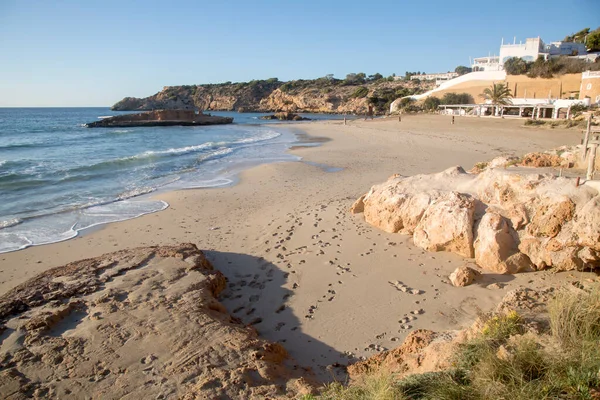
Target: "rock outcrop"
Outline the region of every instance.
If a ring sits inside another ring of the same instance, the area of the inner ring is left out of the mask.
[[[444,251],[453,252],[466,257],[473,257],[473,221],[475,202],[471,196],[455,192],[448,192],[440,196],[427,207],[415,229],[413,236],[415,245],[430,251]]]
[[[184,244],[177,246],[149,247],[122,251],[72,263],[41,274],[0,297],[0,317],[3,340],[0,350],[0,393],[6,399],[45,398],[101,398],[105,399],[130,398],[261,398],[290,397],[312,388],[309,382],[311,373],[297,366],[281,345],[260,339],[255,329],[230,316],[215,297],[227,286],[224,276],[214,269],[194,244]]]
[[[470,285],[480,273],[480,272],[473,268],[467,265],[462,265],[464,266],[459,267],[454,271],[450,274],[449,279],[452,284],[457,287],[462,287]]]
[[[207,115],[202,113],[197,113],[193,110],[158,110],[135,114],[128,114],[109,117],[84,125],[89,128],[100,127],[125,127],[148,126],[195,126],[210,125],[229,124],[233,122],[233,118]]]
[[[269,115],[261,117],[261,119],[269,120],[273,120],[276,119],[282,121],[305,121],[312,120],[309,118],[300,116],[300,115],[292,113],[286,112],[280,112],[272,115]]]
[[[574,179],[539,174],[510,172],[502,168],[489,168],[478,174],[466,173],[461,167],[454,167],[437,174],[403,177],[396,174],[383,184],[373,186],[369,192],[359,198],[351,208],[352,213],[363,213],[367,222],[387,232],[412,235],[415,245],[430,251],[448,251],[474,259],[481,268],[497,273],[512,273],[548,268],[559,270],[570,270],[600,267],[600,197],[597,190],[588,185],[576,186]]]

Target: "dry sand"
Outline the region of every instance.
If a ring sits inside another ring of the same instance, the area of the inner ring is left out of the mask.
[[[458,256],[445,253],[428,253],[412,245],[410,237],[382,232],[366,224],[361,215],[351,215],[347,210],[356,198],[394,173],[406,175],[437,172],[454,165],[470,168],[473,164],[503,154],[520,154],[579,142],[580,134],[574,130],[548,130],[522,127],[523,120],[457,118],[454,126],[445,116],[404,116],[401,124],[394,118],[344,123],[337,121],[285,125],[313,136],[333,139],[317,147],[294,148],[292,152],[302,157],[304,161],[263,165],[241,173],[241,182],[233,187],[173,192],[159,196],[171,205],[167,210],[133,220],[113,224],[73,240],[0,255],[0,294],[40,272],[73,261],[135,246],[164,245],[193,242],[206,252],[208,259],[230,280],[221,300],[232,314],[254,325],[264,338],[282,343],[301,365],[310,366],[325,381],[337,370],[326,366],[337,363],[346,364],[349,357],[371,356],[376,349],[395,347],[413,328],[456,329],[468,325],[478,312],[489,310],[509,290],[523,286],[536,288],[555,282],[582,278],[582,274],[539,272],[514,276],[486,274],[476,285],[457,289],[447,282],[447,276],[466,261]],[[415,292],[403,292],[389,282],[400,281]],[[486,288],[490,283],[499,283],[501,288]]]

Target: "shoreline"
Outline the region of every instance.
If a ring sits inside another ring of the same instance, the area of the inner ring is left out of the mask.
[[[69,229],[65,231],[56,231],[54,237],[49,237],[43,242],[36,241],[30,242],[29,235],[22,237],[28,240],[18,248],[12,248],[8,250],[2,249],[0,254],[6,254],[26,249],[31,247],[42,246],[61,242],[87,235],[109,224],[139,218],[146,215],[162,211],[170,205],[159,199],[162,194],[180,190],[197,189],[207,189],[217,187],[229,187],[238,183],[238,174],[247,169],[264,163],[281,162],[280,158],[290,157],[290,161],[296,161],[288,149],[316,145],[324,138],[312,138],[291,126],[287,126],[278,130],[277,137],[271,138],[276,142],[266,145],[282,145],[286,142],[279,143],[276,139],[280,137],[286,138],[288,148],[282,148],[280,154],[262,159],[237,160],[232,168],[225,164],[221,165],[219,174],[205,181],[200,186],[189,180],[194,173],[181,175],[174,181],[164,186],[158,186],[124,198],[120,195],[116,198],[89,205],[81,205],[73,208],[21,219],[14,219],[15,223],[10,224],[1,229],[11,229],[18,225],[20,229],[23,223],[27,224],[38,221],[43,218],[56,218],[60,216],[71,215],[72,225],[68,225]],[[111,206],[117,206],[129,202],[136,204],[147,203],[149,208],[136,215],[115,215],[115,220],[95,222],[89,225],[80,228],[76,215],[87,210],[93,210],[98,207]],[[251,126],[260,129],[269,129],[271,124],[240,124],[244,126]],[[14,232],[3,231],[4,233],[21,235],[20,231]],[[187,186],[181,186],[180,182],[187,181]],[[50,225],[50,230],[53,230],[53,225]]]
[[[577,144],[580,136],[572,131],[523,128],[519,121],[457,118],[454,126],[446,116],[409,116],[399,123],[394,118],[369,121],[320,121],[304,125],[288,124],[288,128],[303,130],[307,135],[331,139],[322,145],[297,148],[288,152],[302,158],[301,162],[279,162],[259,165],[240,172],[238,185],[210,190],[179,190],[161,194],[159,198],[171,205],[166,210],[126,221],[107,224],[100,229],[67,241],[0,254],[0,289],[2,293],[40,272],[56,266],[126,248],[192,242],[203,250],[214,266],[228,278],[229,284],[221,299],[227,310],[247,324],[252,323],[263,338],[282,343],[299,364],[312,367],[322,380],[332,379],[330,365],[373,354],[373,348],[390,348],[400,343],[410,330],[421,328],[440,330],[462,328],[478,313],[491,309],[508,290],[523,286],[534,288],[563,281],[575,274],[539,272],[512,276],[488,274],[480,284],[458,289],[445,282],[449,273],[466,262],[464,258],[448,253],[428,253],[414,246],[407,236],[385,233],[365,223],[363,219],[348,212],[350,205],[373,185],[396,173],[404,175],[438,172],[458,163],[467,168],[498,155],[548,149],[563,144]],[[389,282],[400,280],[420,294],[401,293]],[[407,316],[415,316],[406,330],[398,322]],[[327,173],[323,165],[337,170]],[[498,284],[496,289],[487,288],[492,284]]]

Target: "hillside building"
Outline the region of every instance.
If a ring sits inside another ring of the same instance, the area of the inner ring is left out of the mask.
[[[417,80],[426,81],[435,80],[437,86],[444,82],[455,78],[459,76],[457,72],[448,72],[446,73],[439,73],[425,74],[415,75],[411,76],[410,80]]]
[[[474,58],[471,66],[474,72],[479,71],[497,71],[502,70],[505,62],[510,58],[517,57],[529,62],[533,62],[542,56],[546,60],[553,57],[566,56],[580,57],[587,56],[587,50],[585,44],[579,43],[557,41],[546,44],[542,41],[540,37],[535,38],[528,38],[524,42],[516,43],[516,37],[512,44],[505,44],[503,39],[500,47],[499,56],[491,56]]]

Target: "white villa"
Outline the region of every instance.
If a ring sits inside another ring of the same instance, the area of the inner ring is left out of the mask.
[[[425,74],[415,75],[411,76],[410,80],[419,80],[424,81],[435,80],[437,86],[444,82],[455,78],[459,76],[457,72],[448,72],[446,73],[439,73]]]
[[[474,58],[471,67],[474,72],[481,71],[496,71],[503,70],[503,66],[506,61],[513,57],[519,57],[526,61],[535,61],[541,56],[545,59],[561,56],[572,56],[581,58],[587,56],[587,50],[585,44],[559,41],[546,44],[538,37],[536,38],[529,38],[524,42],[516,43],[516,37],[512,44],[505,44],[503,39],[500,48],[499,55]]]

